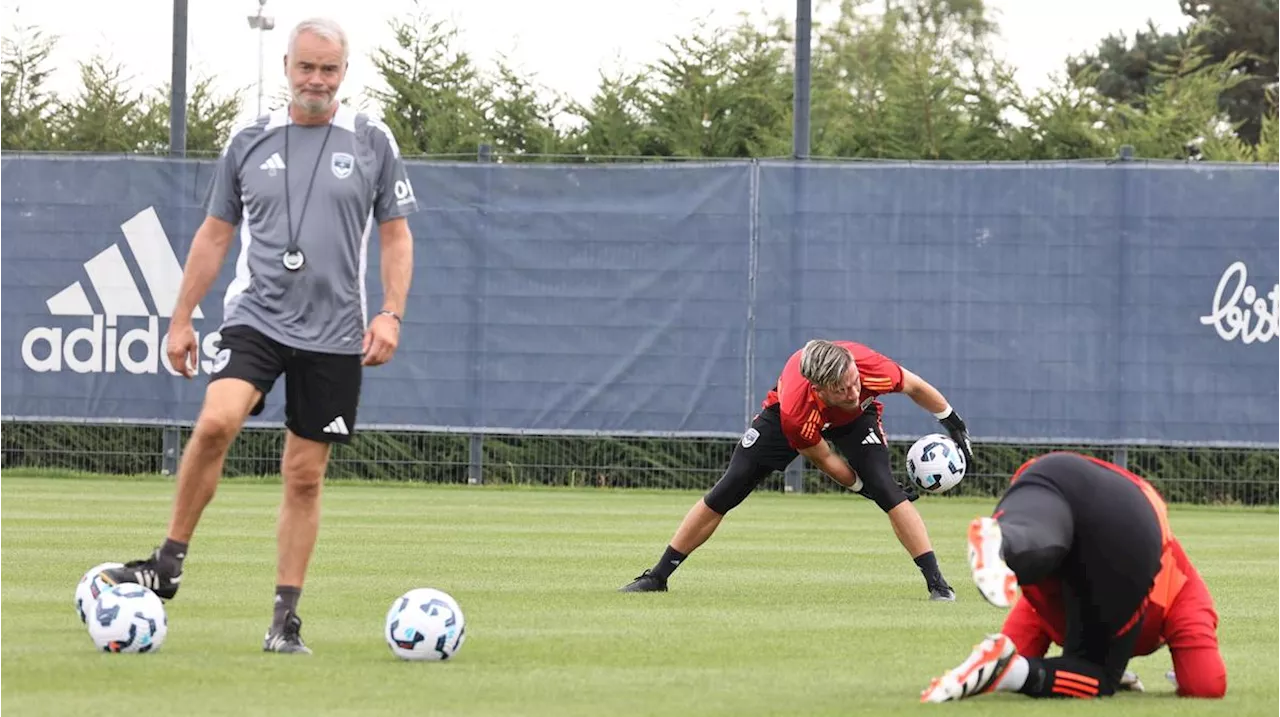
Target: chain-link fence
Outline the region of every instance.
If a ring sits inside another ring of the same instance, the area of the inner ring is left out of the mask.
[[[659,488],[706,489],[720,477],[734,447],[733,438],[589,436],[477,435],[399,431],[364,431],[349,445],[335,448],[328,474],[332,478],[465,484],[470,483],[616,488]],[[1152,481],[1170,501],[1211,504],[1274,505],[1278,502],[1280,463],[1275,449],[1165,446],[1108,446],[1025,444],[979,444],[968,477],[952,494],[996,496],[1012,472],[1028,458],[1050,450],[1072,450],[1120,463]],[[14,421],[0,427],[3,467],[76,471],[111,474],[156,474],[173,465],[175,455],[164,455],[189,436],[189,428],[178,431],[160,426],[57,424]],[[234,443],[223,471],[228,475],[277,475],[284,434],[280,429],[248,428]],[[814,469],[788,475],[774,474],[761,489],[815,492],[844,490]],[[890,442],[896,476],[903,476],[907,443]]]

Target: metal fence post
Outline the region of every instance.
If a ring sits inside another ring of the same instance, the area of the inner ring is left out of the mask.
[[[483,386],[484,376],[480,368],[479,353],[484,346],[480,338],[482,327],[483,298],[479,290],[484,286],[479,274],[484,271],[483,261],[476,267],[478,290],[472,294],[477,303],[476,318],[477,325],[473,329],[473,345],[474,352],[472,370],[472,380],[476,395],[477,410],[475,416],[477,424],[482,417],[484,395]],[[478,485],[483,483],[483,444],[484,438],[482,434],[469,434],[468,484]],[[494,159],[491,145],[484,143],[477,146],[477,163],[492,163]],[[484,182],[484,192],[483,201],[486,210],[490,197],[490,177],[486,176]]]
[[[171,74],[169,125],[169,156],[179,158],[186,156],[188,29],[189,21],[188,0],[174,0],[172,19]],[[161,473],[166,476],[176,476],[181,450],[181,431],[177,425],[165,425],[162,434],[162,458]]]
[[[166,476],[176,476],[181,453],[181,432],[179,426],[165,425],[162,434],[162,462],[161,473]]]
[[[793,159],[802,161],[809,158],[811,146],[810,128],[811,94],[811,40],[812,0],[797,0],[794,73],[793,118]],[[803,170],[795,166],[793,177],[793,208],[795,215],[792,228],[790,254],[792,262],[791,269],[793,278],[798,274],[798,247],[803,238],[803,213],[801,207],[801,199],[804,195],[803,185],[805,178]],[[797,456],[787,467],[785,473],[785,491],[789,493],[804,493],[804,456]],[[794,327],[798,324],[799,289],[794,287],[792,297],[791,315],[792,337],[796,339]]]
[[[1118,446],[1113,448],[1112,463],[1127,470],[1128,469],[1127,462],[1127,447],[1123,446]]]
[[[810,132],[811,92],[811,44],[812,0],[797,0],[794,73],[793,114],[793,155],[795,159],[806,159],[810,156],[811,143]]]
[[[803,473],[806,462],[804,456],[797,456],[787,467],[784,474],[785,481],[784,492],[789,493],[804,493],[804,477]]]
[[[188,0],[174,0],[173,8],[171,62],[169,156],[182,157],[186,156],[187,91]]]
[[[469,437],[469,451],[468,484],[475,485],[483,484],[483,434],[471,434]]]

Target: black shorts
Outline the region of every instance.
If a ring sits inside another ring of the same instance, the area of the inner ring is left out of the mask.
[[[791,446],[782,430],[779,408],[775,404],[759,413],[736,446],[728,470],[703,499],[714,512],[723,514],[735,507],[766,478],[774,471],[782,471],[797,457],[798,451]],[[869,410],[849,424],[826,429],[821,433],[849,463],[864,485],[862,494],[875,501],[880,508],[886,512],[909,498],[899,484],[893,479],[889,454],[878,410]]]
[[[259,415],[264,408],[265,398],[283,372],[286,380],[286,427],[300,437],[326,443],[348,443],[354,434],[362,377],[362,357],[357,355],[323,353],[290,348],[248,326],[236,325],[223,328],[210,380],[236,378],[249,382],[264,395],[250,414]]]

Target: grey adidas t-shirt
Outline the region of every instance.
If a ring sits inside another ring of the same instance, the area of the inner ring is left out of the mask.
[[[292,348],[336,354],[360,354],[369,312],[365,287],[368,245],[374,224],[409,215],[418,207],[396,143],[387,126],[345,106],[339,108],[330,125],[311,126],[292,124],[285,109],[278,110],[234,131],[214,173],[207,213],[241,227],[241,247],[234,279],[226,291],[223,326],[247,325]],[[289,216],[306,264],[298,271],[288,271],[281,262],[289,241]]]

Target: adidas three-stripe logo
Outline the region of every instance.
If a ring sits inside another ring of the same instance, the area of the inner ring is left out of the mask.
[[[323,430],[324,433],[343,435],[350,435],[344,419],[340,416],[338,416],[329,423]]]
[[[129,248],[146,284],[156,311],[161,318],[171,317],[183,276],[182,268],[154,209],[149,207],[121,225]],[[118,244],[113,244],[83,264],[89,282],[101,303],[104,315],[134,317],[152,316]],[[81,283],[76,281],[45,301],[47,308],[54,316],[92,316],[95,312]],[[196,320],[204,317],[198,305],[192,315]]]
[[[133,582],[152,590],[157,590],[172,586],[179,585],[181,581],[181,574],[175,576],[162,578],[157,571],[150,569],[133,570]]]
[[[863,445],[882,444],[882,441],[876,433],[873,428],[862,442]]]
[[[260,169],[268,171],[272,176],[278,170],[282,170],[286,168],[285,163],[278,152],[272,154],[269,158],[260,165]]]

